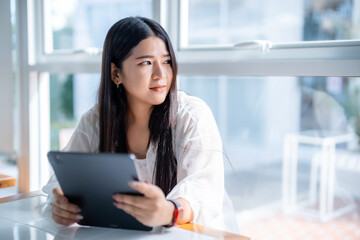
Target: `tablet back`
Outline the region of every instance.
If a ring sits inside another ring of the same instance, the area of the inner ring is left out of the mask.
[[[128,186],[128,181],[137,180],[137,175],[132,155],[126,154],[100,153],[83,153],[67,152],[49,151],[48,158],[63,191],[69,202],[76,204],[82,209],[81,214],[84,218],[78,223],[83,225],[120,228],[149,231],[153,229],[142,224],[130,215],[119,209],[114,206],[112,195],[115,193],[124,193],[134,195],[142,195]]]

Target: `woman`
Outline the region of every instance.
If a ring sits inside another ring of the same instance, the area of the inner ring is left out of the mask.
[[[136,157],[135,164],[141,181],[132,183],[131,187],[144,194],[144,197],[117,194],[113,196],[115,206],[133,216],[144,225],[151,226],[170,225],[192,222],[234,231],[236,224],[232,211],[232,206],[224,190],[224,176],[221,139],[213,116],[207,105],[199,99],[176,90],[177,63],[169,37],[163,28],[153,20],[140,17],[121,19],[111,27],[105,39],[102,62],[101,82],[98,95],[98,104],[83,115],[79,124],[64,151],[103,152],[116,152],[133,153]],[[52,179],[44,189],[50,196],[53,192],[52,215],[54,221],[60,224],[69,225],[82,219],[80,208],[68,201],[57,184],[56,179]],[[178,218],[174,220],[175,211],[180,205],[183,210]],[[225,219],[223,206],[228,213]]]

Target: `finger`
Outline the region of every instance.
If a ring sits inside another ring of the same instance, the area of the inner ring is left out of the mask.
[[[164,197],[165,199],[165,196],[161,189],[157,186],[152,184],[135,181],[128,182],[130,183],[128,184],[134,189],[145,195],[145,197],[152,198],[160,198]]]
[[[56,204],[53,204],[52,209],[52,213],[54,217],[54,214],[56,218],[59,219],[65,219],[69,221],[70,219],[73,222],[77,222],[83,218],[80,214],[76,214],[69,212],[65,211],[57,206]]]
[[[69,219],[75,220],[77,221],[82,219],[82,216],[77,212],[73,212],[63,208],[59,206],[60,205],[56,202],[54,202],[52,206],[52,212],[56,214],[58,216]]]
[[[65,211],[67,211],[73,213],[77,213],[81,212],[81,210],[77,205],[70,203],[63,203],[56,201],[52,203],[54,204],[52,205],[54,205],[59,208]]]
[[[114,202],[115,207],[116,207],[123,210],[127,213],[131,215],[137,219],[138,220],[143,218],[144,216],[144,210],[132,205],[128,205],[128,204]]]
[[[53,220],[57,223],[60,224],[68,226],[69,225],[76,223],[76,221],[72,219],[68,219],[61,217],[57,215],[53,212],[52,215]]]
[[[113,197],[114,201],[118,203],[128,204],[129,205],[134,206],[141,209],[147,209],[150,205],[150,200],[144,197],[127,195],[123,194],[114,194]]]
[[[68,200],[64,195],[61,188],[54,188],[53,190],[53,194],[56,199],[59,203],[67,203],[68,201]]]
[[[81,209],[77,206],[73,204],[69,203],[65,204],[60,204],[57,202],[53,202],[52,206],[53,210],[54,208],[59,209],[59,211],[69,212],[69,213],[73,214],[77,214],[81,212]]]
[[[59,217],[55,215],[52,216],[52,217],[54,221],[58,224],[61,224],[67,226],[71,225],[75,223],[73,220],[64,219]]]
[[[64,196],[61,188],[54,188],[53,191],[54,197],[56,198],[56,202],[59,208],[61,208],[67,211],[74,212],[72,213],[77,213],[81,211],[81,210],[78,206],[74,204],[68,203],[68,199]]]

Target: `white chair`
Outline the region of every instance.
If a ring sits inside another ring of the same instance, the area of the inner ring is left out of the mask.
[[[354,208],[355,204],[344,190],[341,196],[349,200],[346,205],[334,210],[334,203],[336,179],[336,169],[342,166],[348,166],[345,168],[350,169],[350,163],[358,159],[357,153],[349,152],[349,146],[358,146],[357,136],[347,120],[344,110],[329,94],[319,91],[315,91],[306,89],[305,93],[308,100],[310,99],[310,106],[305,114],[313,117],[312,121],[308,121],[314,129],[310,131],[288,134],[285,139],[284,148],[283,183],[283,208],[285,212],[325,221],[330,220]],[[313,155],[311,162],[310,185],[309,198],[299,204],[297,193],[297,168],[299,144],[308,144],[320,147],[320,150]],[[348,148],[340,151],[336,146],[346,144]],[[319,192],[317,187],[319,183]]]
[[[355,194],[350,189],[356,185],[354,182],[348,182],[348,187],[341,187],[339,183],[338,172],[341,171],[345,173],[352,172],[360,177],[360,152],[356,151],[342,150],[337,150],[333,161],[327,164],[327,168],[323,170],[322,157],[323,157],[321,152],[316,152],[313,157],[311,164],[311,171],[309,197],[309,204],[313,205],[319,203],[320,209],[320,219],[323,221],[331,220],[356,208],[356,206],[353,199]],[[336,206],[335,199],[338,194],[342,200],[341,206]],[[322,178],[321,174],[327,174],[327,178]],[[318,183],[320,187],[318,192]],[[321,206],[325,206],[322,209]]]

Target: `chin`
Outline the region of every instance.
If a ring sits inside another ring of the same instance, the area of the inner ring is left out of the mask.
[[[165,97],[159,98],[154,99],[154,101],[152,101],[152,105],[158,105],[162,104],[165,100],[166,99],[166,95]]]

